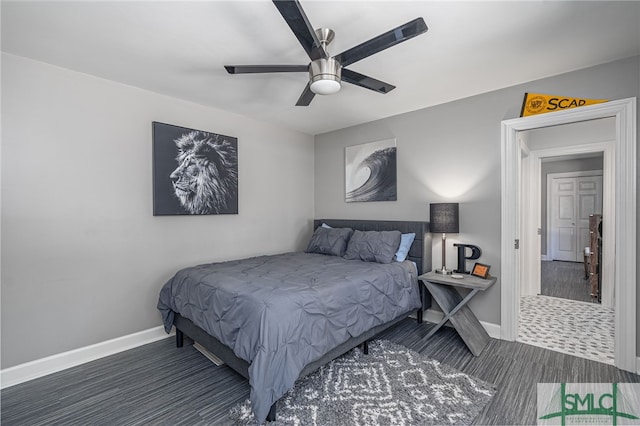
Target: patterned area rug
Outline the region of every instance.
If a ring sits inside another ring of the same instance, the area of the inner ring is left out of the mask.
[[[369,344],[369,354],[365,355],[358,347],[321,368],[314,373],[298,381],[293,389],[277,402],[277,422],[267,422],[268,426],[285,425],[316,425],[320,426],[365,425],[429,425],[470,424],[492,398],[495,392],[494,386],[406,348],[387,341],[374,341]],[[256,424],[247,400],[230,409],[229,418],[237,425]]]
[[[615,361],[614,344],[615,329],[614,322],[615,317],[614,310],[595,303],[588,303],[552,297],[538,295],[536,296],[522,296],[520,302],[520,317],[517,340],[524,343],[579,357],[613,365]]]

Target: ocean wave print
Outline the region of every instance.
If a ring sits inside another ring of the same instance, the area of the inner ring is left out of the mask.
[[[390,147],[375,151],[358,164],[352,173],[359,174],[368,172],[368,178],[357,188],[346,193],[346,202],[353,202],[380,201],[394,201],[397,199],[396,174],[396,147]]]

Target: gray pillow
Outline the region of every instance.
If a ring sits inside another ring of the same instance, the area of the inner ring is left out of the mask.
[[[387,264],[392,262],[400,244],[401,238],[401,231],[362,231],[356,230],[350,238],[344,258],[352,260],[356,259],[371,262]]]
[[[345,253],[348,242],[353,232],[353,230],[349,228],[332,228],[318,227],[314,232],[305,251],[307,253],[313,253],[329,255],[342,257]]]

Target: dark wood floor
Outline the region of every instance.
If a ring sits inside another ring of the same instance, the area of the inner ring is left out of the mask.
[[[176,348],[174,340],[169,338],[6,389],[1,392],[1,419],[3,425],[135,425],[142,424],[165,425],[200,425],[225,424],[229,408],[249,396],[249,383],[226,366],[216,367],[185,341],[184,348]],[[429,340],[423,339],[433,324],[416,324],[415,320],[407,319],[379,337],[401,344],[474,376],[497,385],[497,393],[485,410],[476,420],[476,424],[536,424],[536,385],[543,382],[640,382],[640,376],[622,371],[611,366],[542,349],[520,343],[492,340],[480,357],[473,357],[454,330],[445,326]]]
[[[589,280],[585,278],[584,264],[576,262],[554,261],[541,261],[541,295],[568,299],[585,302],[598,302],[590,297],[590,289]]]

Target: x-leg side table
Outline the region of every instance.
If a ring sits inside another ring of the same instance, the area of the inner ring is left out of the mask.
[[[467,304],[479,291],[483,291],[490,287],[497,281],[496,277],[485,279],[465,274],[463,279],[453,278],[449,275],[444,275],[430,272],[417,277],[424,284],[443,311],[445,317],[426,335],[427,340],[449,320],[474,356],[479,356],[490,339],[487,333]],[[463,298],[455,287],[471,289],[471,291]]]

